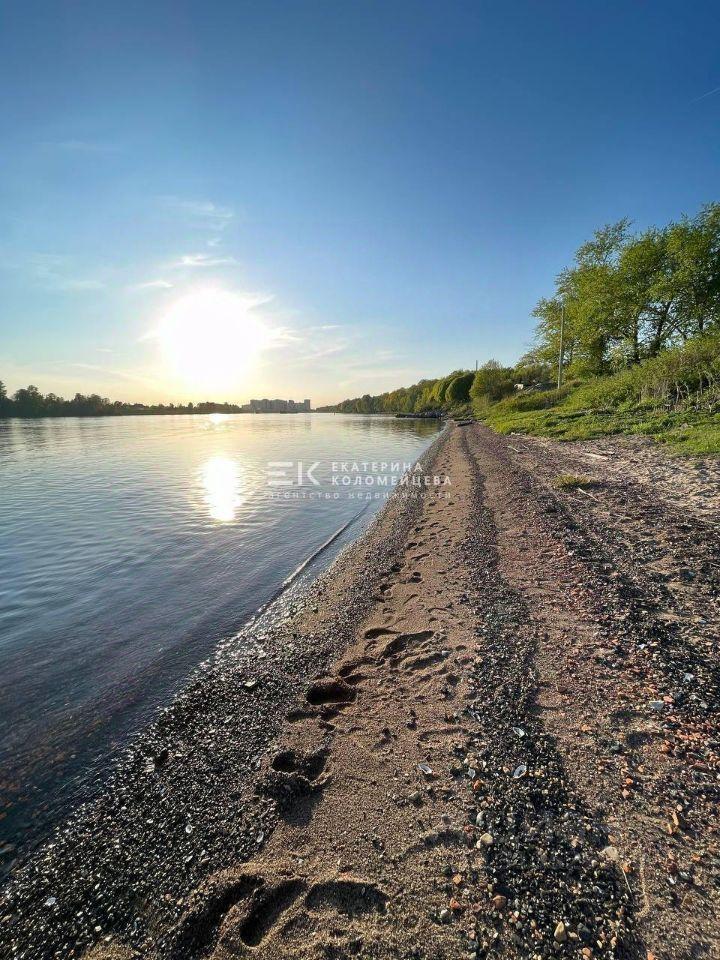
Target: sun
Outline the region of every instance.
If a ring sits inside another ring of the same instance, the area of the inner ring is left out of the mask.
[[[163,359],[168,375],[187,388],[209,390],[220,400],[220,392],[235,389],[254,367],[263,348],[269,341],[269,331],[252,313],[260,301],[238,293],[216,288],[208,288],[193,291],[180,298],[171,306],[160,320],[158,334]]]

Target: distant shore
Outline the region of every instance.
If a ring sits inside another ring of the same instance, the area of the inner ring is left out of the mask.
[[[147,407],[140,405],[132,405],[128,408],[93,411],[61,412],[23,413],[4,412],[0,413],[0,420],[18,419],[29,420],[67,418],[112,417],[148,416],[228,414],[241,414],[251,416],[261,416],[271,414],[294,415],[302,413],[313,413],[322,411],[309,410],[277,411],[249,411],[236,408],[232,405],[214,404],[200,404],[191,408],[167,406]]]

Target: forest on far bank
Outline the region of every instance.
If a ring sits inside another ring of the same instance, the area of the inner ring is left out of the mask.
[[[71,399],[67,400],[52,393],[42,394],[34,384],[18,390],[10,397],[7,393],[4,383],[0,380],[0,417],[22,417],[27,418],[77,416],[167,415],[178,414],[241,413],[241,407],[237,404],[208,401],[187,404],[163,403],[156,404],[130,403],[109,400],[96,394],[86,395],[78,393]]]

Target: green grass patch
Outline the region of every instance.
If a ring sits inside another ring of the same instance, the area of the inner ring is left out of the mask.
[[[476,415],[497,431],[503,433],[524,433],[566,441],[585,440],[620,434],[646,435],[680,453],[695,455],[720,455],[720,334],[714,333],[697,337],[641,363],[609,375],[567,382],[561,389],[535,389],[517,393],[493,404],[475,402]]]
[[[553,479],[552,485],[558,490],[572,491],[579,489],[587,489],[593,486],[593,481],[589,478],[584,476],[572,474],[562,474]]]
[[[720,455],[720,413],[691,410],[667,410],[648,407],[637,407],[633,409],[576,409],[571,395],[554,406],[528,410],[527,402],[517,403],[515,398],[500,402],[480,415],[488,425],[502,434],[520,433],[551,438],[561,441],[588,440],[612,435],[627,434],[645,435],[669,446],[675,452],[693,455]]]

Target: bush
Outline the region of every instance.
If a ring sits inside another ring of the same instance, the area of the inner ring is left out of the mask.
[[[690,340],[684,344],[667,350],[655,357],[608,377],[597,378],[579,387],[566,402],[566,408],[596,410],[631,409],[643,406],[655,407],[705,404],[709,406],[717,405],[720,395],[720,334],[710,334]]]

